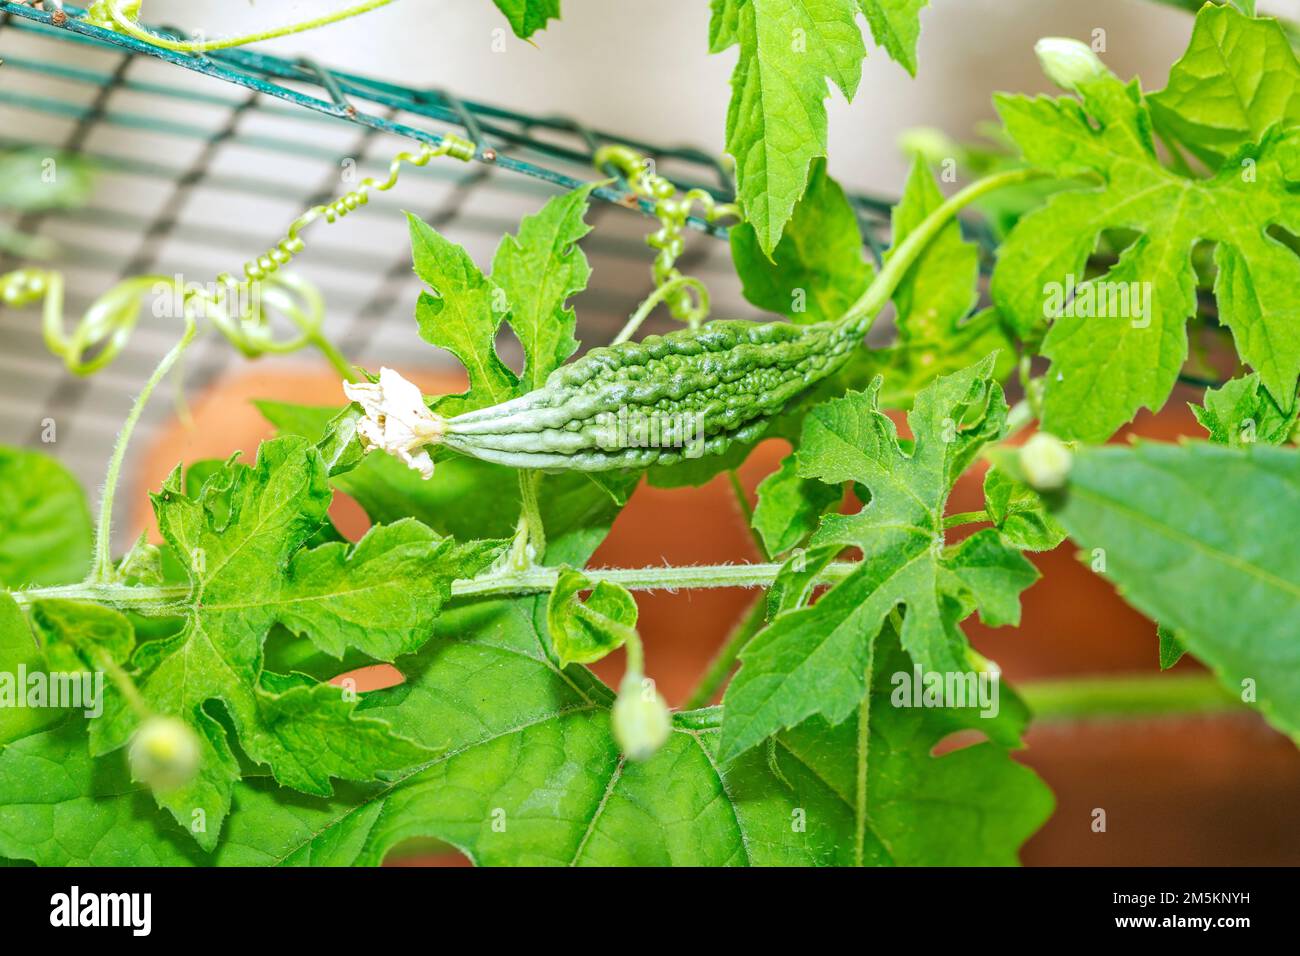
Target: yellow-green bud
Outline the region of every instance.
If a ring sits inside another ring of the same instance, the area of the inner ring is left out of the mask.
[[[938,164],[947,159],[955,158],[962,148],[942,131],[931,127],[914,127],[904,131],[899,138],[900,149],[905,153],[921,156],[927,163]]]
[[[128,753],[133,779],[147,784],[157,790],[174,790],[190,782],[197,775],[200,759],[199,741],[194,731],[183,721],[174,717],[154,716],[145,720],[132,735]]]
[[[968,647],[966,653],[967,661],[972,670],[978,674],[984,674],[1001,675],[1000,666],[995,662],[987,658],[972,648]]]
[[[1034,47],[1045,75],[1056,85],[1070,92],[1077,92],[1080,83],[1105,76],[1109,72],[1093,50],[1085,43],[1070,38],[1048,37],[1039,40]]]
[[[1020,450],[1019,461],[1026,482],[1036,490],[1043,492],[1058,490],[1066,484],[1074,458],[1068,447],[1056,437],[1044,432],[1038,432],[1031,437]]]
[[[640,674],[629,673],[624,677],[611,713],[612,731],[620,749],[627,758],[634,761],[644,761],[653,756],[667,740],[671,731],[671,718],[666,701],[656,690],[653,682]]]

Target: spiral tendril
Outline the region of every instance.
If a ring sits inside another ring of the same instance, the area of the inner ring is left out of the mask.
[[[705,190],[696,187],[680,195],[675,184],[655,172],[653,162],[627,146],[609,144],[595,152],[594,163],[599,168],[614,167],[625,179],[631,192],[637,197],[650,202],[660,227],[647,237],[646,244],[658,251],[653,264],[653,276],[657,293],[664,289],[661,297],[673,316],[695,328],[707,318],[709,311],[708,297],[702,283],[683,275],[676,265],[685,248],[684,230],[688,219],[697,205],[706,222],[713,223],[725,217],[741,218],[740,208],[733,203],[719,203]]]
[[[42,304],[42,333],[48,350],[62,358],[67,368],[77,375],[87,376],[109,365],[125,347],[140,317],[147,297],[154,297],[154,315],[168,315],[166,296],[171,296],[170,314],[193,319],[207,318],[242,354],[252,358],[267,354],[285,354],[314,344],[346,378],[351,369],[323,335],[324,300],[317,288],[305,279],[279,271],[306,248],[300,233],[318,218],[332,224],[368,202],[371,191],[386,191],[396,186],[402,165],[425,166],[435,157],[450,156],[466,162],[475,158],[475,144],[457,135],[448,135],[435,147],[424,143],[417,152],[401,151],[391,161],[387,179],[364,178],[357,188],[328,203],[311,208],[289,225],[286,235],[270,249],[245,263],[239,280],[228,272],[219,274],[212,288],[182,283],[179,277],[150,275],[127,278],[96,299],[69,333],[64,320],[64,278],[58,271],[27,267],[0,276],[0,305],[17,308]],[[275,339],[269,318],[276,313],[297,327],[298,334],[288,339]]]

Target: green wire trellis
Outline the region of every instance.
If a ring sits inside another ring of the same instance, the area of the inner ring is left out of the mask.
[[[118,282],[153,271],[164,259],[175,273],[207,277],[266,249],[277,238],[237,219],[188,222],[188,202],[198,188],[295,205],[300,211],[331,200],[338,192],[341,157],[373,171],[386,167],[391,149],[380,160],[369,150],[390,137],[434,149],[452,135],[474,144],[472,164],[429,165],[418,174],[451,187],[434,205],[417,211],[437,229],[460,226],[494,238],[517,228],[518,218],[484,211],[471,198],[479,188],[538,198],[597,179],[596,155],[611,146],[626,146],[656,161],[656,171],[684,192],[700,188],[720,204],[735,201],[729,166],[717,156],[691,146],[663,146],[593,128],[563,115],[531,115],[457,96],[443,89],[414,89],[377,78],[328,68],[308,58],[284,58],[239,48],[193,54],[175,52],[83,21],[84,8],[66,5],[61,13],[0,0],[0,106],[55,119],[63,132],[42,138],[20,123],[0,127],[0,149],[35,147],[82,157],[98,170],[148,181],[169,194],[156,210],[87,207],[70,210],[45,209],[13,215],[15,234],[36,236],[49,216],[126,235],[106,244],[82,239],[81,230],[57,243],[60,257],[82,269],[116,272]],[[44,422],[59,419],[61,439],[71,430],[79,436],[60,456],[84,462],[83,478],[95,481],[105,453],[102,440],[117,427],[110,406],[132,392],[155,359],[147,344],[124,351],[117,368],[92,379],[63,374],[44,383],[35,333],[16,318],[7,322],[0,364],[23,370],[21,378],[0,375],[0,432],[23,431],[30,446],[42,442]],[[326,293],[332,309],[348,316],[331,322],[330,337],[343,356],[372,356],[394,310],[400,310],[411,266],[406,244],[333,248],[328,243],[311,246],[311,266],[336,270],[341,289]],[[232,172],[220,169],[225,147],[246,148],[319,166],[326,174],[303,190],[289,189],[254,161]],[[699,239],[686,246],[676,265],[685,272],[714,270],[706,284],[735,285],[735,276],[709,254],[727,229],[691,215],[685,224]],[[198,145],[197,156],[176,160],[167,149],[123,155],[93,135],[102,128],[188,140]],[[864,242],[878,265],[889,240],[890,199],[851,193]],[[653,202],[633,193],[624,170],[609,164],[602,171],[613,183],[597,188],[589,222],[618,207],[654,217]],[[650,257],[643,238],[613,224],[589,237],[583,248],[647,268]],[[589,310],[583,324],[599,341],[604,317],[623,325],[628,310],[626,289],[594,284],[582,296]],[[186,388],[199,392],[231,367],[235,350],[219,346],[192,351],[185,373]],[[979,243],[986,273],[997,241],[985,220],[962,219],[962,231]],[[394,221],[418,191],[403,196],[373,195],[370,210]],[[79,45],[92,55],[43,56],[30,50],[51,43]],[[206,80],[174,84],[159,75],[175,66]],[[0,275],[23,263],[17,250],[0,248]],[[344,278],[380,277],[368,295]],[[171,242],[204,248],[204,254],[163,252]],[[191,39],[179,29],[152,26],[152,32],[181,41]],[[1201,387],[1215,383],[1184,371],[1181,381]],[[190,106],[218,120],[205,124],[186,113]],[[153,110],[137,104],[148,99],[181,107]],[[347,144],[321,132],[355,130]],[[91,299],[69,285],[68,304]],[[271,121],[251,130],[244,120],[255,116]],[[91,92],[81,99],[67,91],[78,86]],[[731,306],[744,306],[735,288]]]
[[[454,126],[476,145],[476,160],[570,190],[585,180],[546,163],[560,162],[591,171],[595,153],[604,145],[625,144],[655,160],[690,168],[688,175],[667,175],[682,189],[703,188],[721,202],[734,200],[734,186],[727,166],[718,158],[691,146],[664,147],[590,128],[573,119],[559,116],[532,116],[462,98],[444,90],[415,90],[370,77],[330,69],[305,57],[291,60],[242,49],[220,50],[198,55],[176,53],[82,21],[83,9],[66,4],[66,17],[10,2],[0,2],[0,23],[80,42],[117,47],[132,54],[145,55],[346,122],[437,147],[446,134],[375,114],[366,104]],[[6,58],[5,67],[106,86],[113,85],[113,75],[21,58]],[[881,227],[888,225],[888,201],[855,195],[865,239],[878,257],[882,249]],[[54,98],[0,91],[0,102],[74,116],[85,108]],[[595,197],[653,215],[652,203],[634,196],[617,170],[608,169],[618,184],[595,190]],[[190,132],[177,122],[127,114],[103,117],[123,125],[183,134]],[[155,94],[230,105],[220,98],[127,81],[120,85]],[[693,215],[687,223],[693,228],[722,237],[726,229]],[[151,31],[179,40],[190,39],[180,29],[153,25]],[[562,144],[539,138],[537,131],[567,136],[570,143]],[[295,144],[268,142],[269,146],[300,151]]]
[[[727,166],[719,157],[690,146],[661,146],[591,128],[565,116],[533,116],[459,97],[446,90],[416,90],[371,77],[330,69],[304,56],[291,60],[239,48],[195,54],[179,53],[85,22],[83,8],[65,4],[63,11],[48,11],[0,0],[0,25],[100,47],[119,48],[128,55],[114,72],[98,71],[22,57],[6,57],[4,68],[97,86],[102,93],[88,106],[44,94],[0,90],[0,102],[83,121],[101,122],[142,130],[206,139],[213,135],[208,129],[161,117],[102,108],[108,93],[117,88],[239,110],[245,107],[239,101],[125,77],[129,56],[147,56],[291,104],[289,108],[260,107],[263,112],[301,118],[305,109],[335,120],[437,147],[447,134],[393,118],[402,114],[451,126],[475,145],[475,161],[568,190],[590,179],[596,154],[603,146],[624,145],[682,172],[658,171],[684,191],[701,188],[722,204],[735,200],[734,184]],[[865,242],[878,265],[888,242],[890,200],[860,194],[852,196]],[[653,216],[653,202],[633,194],[622,170],[607,164],[604,171],[617,182],[594,190],[594,197]],[[333,159],[334,152],[281,136],[243,137],[246,144],[297,155]],[[160,165],[92,155],[110,168],[174,178],[178,171]],[[727,228],[691,214],[687,226],[715,237],[725,237]],[[990,252],[994,242],[982,222],[965,222],[963,227]],[[183,42],[191,37],[174,27],[151,26],[150,31]],[[241,177],[245,191],[274,190],[252,177]],[[563,144],[540,136],[564,136]],[[555,167],[558,163],[573,167],[572,173]],[[0,146],[11,145],[9,138],[0,136]]]
[[[298,212],[329,201],[339,192],[338,164],[342,158],[374,171],[387,167],[392,150],[377,159],[370,149],[389,137],[436,149],[451,135],[474,144],[471,165],[432,163],[418,174],[451,186],[432,207],[416,211],[439,230],[455,224],[496,238],[518,227],[518,218],[479,210],[470,198],[479,187],[536,198],[575,188],[603,175],[594,163],[600,151],[623,145],[655,161],[655,171],[684,192],[701,189],[721,205],[735,201],[734,185],[727,162],[696,147],[659,145],[593,128],[563,115],[531,115],[457,96],[448,90],[410,88],[377,78],[328,68],[308,58],[284,58],[238,48],[192,54],[175,52],[80,20],[85,10],[68,4],[61,13],[0,0],[0,107],[52,118],[61,133],[43,136],[17,124],[0,127],[0,150],[35,147],[82,157],[97,170],[147,180],[168,194],[156,210],[110,208],[42,209],[13,215],[16,234],[36,236],[49,216],[130,237],[107,246],[75,236],[57,241],[60,256],[82,268],[116,273],[119,281],[152,272],[165,258],[169,271],[205,277],[265,250],[279,235],[254,234],[258,226],[236,220],[187,222],[187,203],[200,186],[240,196],[295,204]],[[158,356],[127,349],[116,368],[93,379],[61,374],[45,387],[26,378],[38,366],[37,349],[26,326],[10,322],[0,360],[23,370],[23,381],[0,375],[0,425],[27,432],[26,445],[42,443],[44,422],[59,419],[61,441],[70,429],[81,437],[59,454],[89,482],[96,480],[117,421],[105,407],[131,393]],[[342,250],[325,243],[311,247],[312,263],[345,276],[380,277],[373,292],[326,293],[332,308],[349,316],[330,336],[340,353],[349,357],[365,355],[388,316],[400,306],[410,271],[409,249],[352,243]],[[225,147],[244,148],[319,165],[326,174],[303,190],[291,189],[252,162],[232,172],[220,169]],[[594,189],[590,223],[616,207],[655,217],[654,203],[631,189],[625,169],[609,163],[601,169],[612,182]],[[890,199],[850,193],[865,244],[878,266],[889,241]],[[193,157],[176,159],[168,149],[149,152],[98,145],[94,133],[102,128],[188,140],[199,148]],[[583,246],[648,270],[651,256],[643,236],[598,229]],[[685,273],[713,267],[709,251],[728,229],[692,214],[685,223],[700,239],[686,246],[676,264]],[[219,346],[191,353],[185,372],[186,387],[199,392],[230,367],[235,350]],[[592,285],[582,300],[622,325],[627,315],[627,296]],[[984,219],[962,219],[963,232],[981,245],[981,266],[988,271],[997,240]],[[375,193],[367,203],[373,212],[396,219],[412,198]],[[80,45],[95,54],[81,57],[34,55],[30,49],[52,41]],[[173,66],[208,79],[207,89],[156,78]],[[203,261],[162,251],[171,240],[204,247]],[[18,251],[0,248],[0,276],[22,263]],[[154,33],[182,41],[191,38],[175,28],[151,26]],[[182,107],[152,111],[138,103],[150,98]],[[218,119],[207,125],[184,112],[189,105]],[[316,132],[355,130],[346,144]],[[272,121],[250,131],[244,120],[255,115]],[[88,298],[69,286],[67,304]],[[66,92],[72,86],[92,91],[81,99]],[[720,284],[736,283],[728,267]],[[214,263],[212,249],[231,260]],[[1184,373],[1187,383],[1210,384]]]
[[[90,105],[32,91],[0,90],[0,103],[72,119],[79,125],[63,149],[78,150],[88,128],[99,123],[202,140],[211,145],[232,137],[236,118],[255,104],[259,112],[287,119],[350,124],[370,135],[388,134],[437,148],[449,132],[424,126],[425,121],[444,125],[474,144],[474,160],[483,167],[475,173],[426,170],[436,177],[454,178],[464,187],[480,182],[489,169],[502,169],[555,189],[570,190],[593,178],[595,155],[605,146],[626,145],[661,164],[657,171],[683,190],[702,189],[722,204],[736,199],[729,168],[720,158],[690,146],[667,147],[591,128],[566,116],[535,116],[463,98],[443,89],[413,89],[372,77],[331,69],[308,58],[287,59],[236,47],[196,54],[174,52],[84,21],[84,9],[66,3],[61,13],[0,0],[0,27],[124,52],[116,68],[106,71],[6,54],[0,71],[23,71],[40,77],[93,85],[99,90]],[[203,181],[255,195],[282,198],[283,185],[248,174],[224,178],[207,169],[208,153],[187,167],[90,152],[85,155],[101,167],[184,184]],[[231,121],[216,131],[170,118],[106,107],[111,93],[120,89],[231,110]],[[242,100],[128,77],[127,66],[136,56],[146,56],[251,91],[252,97]],[[890,200],[855,193],[851,196],[866,244],[878,265],[888,241]],[[289,136],[239,134],[239,144],[310,159],[337,161],[338,151]],[[604,170],[615,184],[594,189],[596,199],[654,216],[653,202],[634,194],[621,170],[609,164]],[[143,235],[173,234],[181,227],[164,212],[152,219],[114,212],[115,225],[135,225]],[[996,243],[986,222],[963,219],[963,230],[981,244],[986,270]],[[204,239],[240,255],[252,254],[241,234],[208,228]],[[704,234],[725,238],[727,229],[692,214],[686,225]],[[150,26],[154,33],[181,41],[192,39],[184,32],[168,26]],[[30,231],[48,212],[26,213],[19,221],[19,231]],[[405,267],[375,255],[372,266],[400,276]],[[372,204],[395,212],[401,203],[376,197]],[[28,144],[0,133],[0,148]],[[454,205],[443,220],[473,216]],[[503,221],[482,224],[503,233],[515,224]],[[16,259],[11,253],[0,253],[0,273]],[[644,254],[642,245],[624,244],[625,254]],[[286,105],[264,105],[255,101],[267,96]],[[94,249],[72,249],[93,261]],[[366,259],[350,252],[350,265]],[[329,199],[323,188],[312,202]],[[689,250],[681,264],[692,262]]]
[[[110,228],[135,236],[133,252],[123,259],[120,243],[104,247],[76,236],[59,242],[60,255],[87,268],[115,271],[120,281],[155,269],[164,242],[189,240],[231,256],[232,263],[169,259],[171,269],[205,277],[261,251],[272,237],[252,235],[244,223],[188,223],[182,212],[196,187],[213,187],[242,195],[287,201],[285,183],[259,172],[256,165],[224,173],[218,161],[224,146],[238,146],[328,166],[327,175],[302,200],[302,208],[329,201],[337,190],[339,157],[355,158],[358,168],[387,166],[366,154],[371,142],[387,136],[435,148],[451,134],[474,143],[473,164],[429,165],[419,174],[451,184],[451,193],[423,217],[440,229],[454,223],[498,236],[517,227],[517,222],[476,211],[469,195],[489,178],[493,189],[535,195],[570,189],[601,175],[593,164],[598,150],[624,145],[656,161],[656,170],[684,191],[701,188],[721,204],[735,199],[728,164],[705,151],[688,146],[664,146],[592,128],[566,116],[529,115],[433,89],[413,89],[365,75],[330,69],[307,58],[288,59],[239,48],[192,54],[174,52],[84,21],[84,8],[65,4],[62,13],[0,0],[0,106],[40,114],[67,123],[71,130],[52,139],[26,138],[22,122],[0,130],[0,148],[36,147],[80,155],[101,171],[131,175],[171,191],[156,211],[90,208],[25,212],[15,218],[16,233],[36,235],[47,217],[61,216],[79,225]],[[390,252],[354,246],[345,251],[315,245],[310,256],[319,265],[384,277],[380,289],[358,303],[329,297],[352,318],[330,336],[346,356],[363,352],[379,323],[397,303],[399,283],[411,273],[407,249]],[[191,159],[171,160],[170,151],[127,155],[97,147],[94,132],[103,127],[194,141],[199,153]],[[866,245],[878,263],[888,240],[890,201],[859,194],[853,198]],[[603,171],[613,182],[594,191],[593,222],[604,210],[622,207],[653,217],[653,202],[635,195],[621,170],[611,165]],[[90,380],[64,376],[40,406],[52,417],[92,409]],[[229,354],[211,350],[192,359],[185,372],[188,385],[199,390],[228,367]],[[588,243],[623,260],[650,263],[644,239],[597,234]],[[147,61],[177,67],[216,81],[210,90],[170,82],[131,66]],[[28,41],[77,43],[96,52],[84,58],[40,56]],[[411,198],[374,194],[370,209],[396,217]],[[708,258],[706,238],[687,247],[678,264],[686,271]],[[313,123],[320,129],[355,129],[357,135],[345,146],[304,130]],[[685,224],[698,235],[725,238],[726,228],[692,215]],[[583,299],[615,313],[614,296],[593,286]],[[191,121],[183,107],[218,113],[216,124]],[[22,263],[13,251],[0,251],[0,274]],[[182,41],[190,37],[175,28],[150,26],[155,33]],[[244,118],[254,115],[270,118],[272,125],[248,130]],[[975,221],[965,227],[991,249],[984,225]],[[149,98],[183,108],[154,110],[136,104]],[[137,363],[124,353],[122,370],[133,381]],[[90,89],[88,98],[67,94],[76,85]],[[5,44],[6,35],[21,38],[25,45]],[[69,304],[83,297],[69,289]]]

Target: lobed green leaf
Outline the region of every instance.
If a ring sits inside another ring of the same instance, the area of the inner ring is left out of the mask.
[[[741,651],[742,667],[726,692],[721,758],[732,759],[778,731],[819,715],[835,726],[855,711],[867,689],[874,641],[893,612],[905,607],[900,633],[902,645],[924,671],[968,671],[967,644],[957,624],[978,606],[988,624],[1015,619],[1008,607],[1037,576],[1031,565],[994,532],[974,544],[945,550],[943,515],[950,488],[981,448],[1002,435],[1007,407],[1000,388],[992,379],[993,355],[978,365],[938,380],[918,395],[908,420],[915,438],[910,455],[902,449],[892,421],[878,410],[879,378],[866,393],[854,393],[816,407],[806,419],[798,454],[799,474],[833,484],[855,480],[866,487],[870,499],[856,515],[827,514],[809,543],[814,547],[858,547],[864,556],[857,568],[812,606],[779,615]]]
[[[1277,125],[1288,122],[1278,97],[1261,97],[1250,123],[1264,133],[1236,146],[1208,179],[1194,179],[1162,165],[1155,146],[1151,105],[1138,88],[1107,74],[1079,83],[1080,100],[999,96],[996,103],[1008,131],[1030,163],[1059,177],[1087,176],[1102,185],[1058,191],[1044,206],[1021,219],[1001,249],[992,284],[993,301],[1024,337],[1035,338],[1051,318],[1041,351],[1053,360],[1047,375],[1042,424],[1056,435],[1096,442],[1106,439],[1144,407],[1157,410],[1167,399],[1187,355],[1186,320],[1195,314],[1197,277],[1192,262],[1192,249],[1203,240],[1215,243],[1216,295],[1220,320],[1231,329],[1239,355],[1259,373],[1261,382],[1282,409],[1293,407],[1300,364],[1300,314],[1292,291],[1300,282],[1300,257],[1273,237],[1275,230],[1300,231],[1300,207],[1290,187],[1300,163],[1300,133]],[[1105,273],[1087,278],[1084,267],[1100,236],[1109,230],[1137,235]],[[1245,44],[1254,22],[1234,12],[1206,6],[1197,19],[1223,28],[1223,45]],[[1250,56],[1222,61],[1223,79],[1247,91],[1253,87]],[[1167,97],[1166,124],[1178,98]]]

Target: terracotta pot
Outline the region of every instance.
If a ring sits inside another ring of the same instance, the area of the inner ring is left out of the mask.
[[[1293,808],[1300,804],[1300,756],[1293,745],[1249,713],[1211,718],[1102,722],[1034,727],[1019,758],[1039,771],[1058,796],[1058,811],[1022,853],[1027,864],[1263,865],[1300,862],[1300,833],[1295,829]],[[1158,665],[1154,625],[1122,603],[1109,584],[1079,562],[1069,541],[1054,552],[1034,557],[1045,578],[1025,594],[1022,626],[1015,630],[985,628],[972,619],[965,627],[977,649],[1000,664],[1009,681],[1115,672],[1153,672]],[[756,560],[758,555],[725,478],[700,488],[668,491],[641,486],[594,557],[596,567]],[[312,370],[267,372],[254,368],[219,384],[193,404],[194,427],[169,426],[145,454],[133,500],[141,504],[178,460],[226,456],[235,448],[251,453],[272,432],[248,400],[258,397],[322,405],[342,402],[335,376]],[[670,702],[680,704],[753,594],[737,590],[637,594],[649,670]],[[1143,415],[1127,433],[1165,440],[1200,431],[1178,395],[1159,416]],[[739,472],[749,494],[788,449],[776,441],[761,446]],[[963,476],[949,504],[952,512],[982,508],[982,472]],[[367,523],[358,506],[339,495],[331,512],[343,532],[355,538]],[[459,390],[464,384],[441,376],[411,375],[428,392]],[[619,653],[595,666],[604,680],[615,683],[624,666]],[[362,687],[382,686],[395,678],[391,669],[371,668]],[[1093,809],[1106,809],[1107,832],[1092,832]],[[143,506],[136,516],[143,527],[150,521]],[[422,859],[446,864],[446,856]]]

